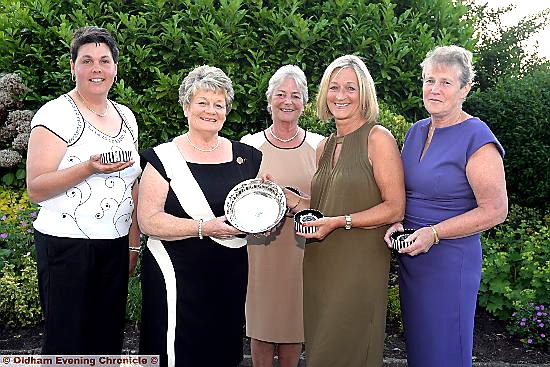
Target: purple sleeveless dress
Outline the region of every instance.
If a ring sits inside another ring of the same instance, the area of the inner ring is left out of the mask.
[[[405,330],[408,363],[408,367],[472,367],[473,330],[477,295],[481,276],[482,254],[479,234],[469,236],[457,239],[445,239],[425,253],[412,257],[408,255],[399,255],[399,280],[401,307]],[[420,161],[420,156],[426,141],[431,119],[420,120],[408,130],[402,153],[405,177],[406,207],[404,227],[415,229],[435,224],[473,209],[478,205],[466,175],[466,165],[470,156],[485,144],[494,143],[502,156],[505,151],[485,123],[476,118],[470,118],[456,125],[436,129],[429,147]]]

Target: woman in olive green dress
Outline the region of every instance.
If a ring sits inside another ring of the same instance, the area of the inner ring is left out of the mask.
[[[314,234],[298,234],[308,239],[304,257],[304,317],[307,367],[382,366],[390,253],[383,239],[387,225],[403,218],[405,202],[403,174],[399,151],[395,139],[387,129],[377,124],[378,108],[373,80],[363,61],[356,56],[346,55],[337,59],[327,67],[321,82],[317,99],[317,112],[321,120],[334,120],[337,131],[321,143],[317,149],[318,168],[312,180],[311,201],[285,190],[289,207],[295,211],[310,207],[324,212],[324,217],[308,224],[318,228]]]

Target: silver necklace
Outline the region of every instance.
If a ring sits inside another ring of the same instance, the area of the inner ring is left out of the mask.
[[[86,99],[79,93],[78,89],[75,89],[77,95],[87,109],[96,115],[100,117],[105,117],[108,111],[109,104],[110,103],[106,102],[105,112],[103,113],[99,113],[97,112],[89,106]]]
[[[209,149],[203,149],[199,147],[192,143],[189,137],[189,134],[187,133],[186,132],[185,136],[190,145],[197,150],[203,152],[211,152],[215,150],[219,147],[220,143],[220,140],[218,135],[217,137],[217,142],[215,146]]]
[[[281,142],[286,143],[291,141],[297,137],[299,133],[299,128],[297,128],[296,132],[291,138],[287,139],[283,139],[276,136],[273,131],[272,126],[270,126],[269,129],[270,134],[277,140]]]

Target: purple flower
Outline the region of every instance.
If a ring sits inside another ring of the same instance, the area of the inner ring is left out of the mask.
[[[25,227],[29,224],[25,221],[22,221],[21,224],[22,227]]]
[[[533,340],[529,338],[528,341],[527,339],[528,344],[532,344],[533,342]]]
[[[540,328],[541,326],[541,328],[545,326],[545,324],[544,323],[540,323],[539,326]]]
[[[545,334],[543,333],[542,333],[539,335],[543,338],[545,338]]]
[[[35,212],[31,212],[30,215],[32,218],[36,218],[37,217],[37,213]]]
[[[545,306],[544,305],[540,305],[540,309],[543,310],[545,309]]]
[[[33,230],[29,228],[28,230],[27,228],[27,233],[33,233]]]
[[[537,316],[540,316],[538,317],[542,316],[542,312],[538,311],[540,312],[537,312]]]
[[[522,318],[521,321],[524,322],[528,320],[526,318]]]
[[[0,220],[5,221],[6,219],[6,215],[3,215],[0,219]]]
[[[0,238],[7,238],[8,236],[8,234],[6,233],[1,233],[0,236]]]
[[[525,322],[520,322],[520,326],[525,326]]]
[[[535,309],[536,310],[540,310],[540,306],[536,306]]]

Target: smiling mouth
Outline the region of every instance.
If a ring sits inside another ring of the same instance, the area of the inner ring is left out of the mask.
[[[292,109],[282,109],[284,108],[280,109],[280,111],[285,112],[293,112],[296,110]]]

